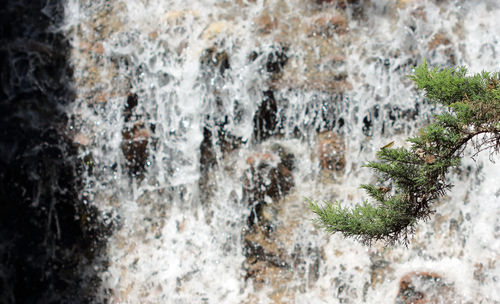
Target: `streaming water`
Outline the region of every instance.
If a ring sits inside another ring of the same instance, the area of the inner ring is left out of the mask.
[[[496,1],[381,1],[245,0],[231,1],[173,0],[67,1],[65,31],[71,40],[78,100],[68,109],[74,138],[87,165],[82,199],[102,210],[102,220],[115,225],[102,263],[95,265],[103,279],[99,297],[117,303],[404,303],[424,297],[439,302],[499,303],[500,209],[500,164],[489,161],[487,153],[465,161],[452,178],[456,186],[450,194],[435,205],[436,213],[427,223],[421,223],[409,247],[377,244],[369,248],[336,235],[330,236],[314,227],[304,196],[320,200],[340,199],[346,204],[366,198],[358,186],[373,179],[369,170],[361,167],[383,145],[393,140],[399,146],[439,109],[425,101],[406,76],[426,57],[433,66],[467,65],[472,72],[498,69],[500,4]],[[335,7],[334,3],[354,2]]]

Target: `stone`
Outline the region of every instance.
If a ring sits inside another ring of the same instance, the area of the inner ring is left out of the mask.
[[[201,38],[205,40],[212,40],[222,33],[226,33],[230,31],[231,26],[229,22],[223,21],[219,21],[211,24],[207,27],[201,35]]]
[[[438,303],[453,303],[458,300],[455,294],[453,287],[448,283],[437,273],[421,271],[423,272],[411,272],[404,275],[401,279],[399,285],[399,291],[395,301],[396,304],[415,304]]]
[[[386,278],[389,273],[393,273],[394,269],[390,266],[391,264],[390,262],[377,255],[370,255],[370,259],[372,263],[370,267],[370,284],[372,289],[375,289],[378,284],[383,284]]]
[[[303,248],[294,240],[294,230],[299,228],[301,220],[295,220],[299,217],[295,213],[305,204],[290,194],[294,186],[293,175],[295,156],[280,144],[275,143],[266,149],[253,153],[247,157],[246,161],[249,167],[243,178],[244,182],[243,196],[252,210],[247,223],[248,227],[243,233],[243,252],[245,256],[243,266],[245,280],[251,282],[257,291],[269,287],[265,292],[273,303],[293,303],[296,294],[314,286],[320,276],[321,265],[324,255],[319,248],[310,244]],[[247,303],[259,303],[255,299]]]
[[[216,188],[215,179],[213,175],[212,170],[217,164],[216,150],[215,152],[214,147],[212,140],[212,133],[210,129],[204,126],[203,131],[203,139],[200,145],[200,178],[199,180],[200,198],[202,202],[207,202],[212,196]]]
[[[442,45],[445,46],[449,45],[451,44],[451,40],[447,37],[445,33],[436,33],[433,37],[429,42],[428,44],[428,48],[429,50],[433,50]]]
[[[262,35],[266,35],[269,34],[278,27],[278,21],[277,19],[274,15],[270,14],[264,14],[260,16],[259,16],[254,19],[255,28],[258,33]]]
[[[344,69],[346,56],[340,42],[335,39],[319,35],[310,37],[312,41],[311,45],[302,45],[301,48],[306,54],[303,61],[299,61],[294,57],[290,57],[290,63],[284,67],[282,77],[274,83],[277,88],[286,88],[301,89],[307,91],[320,91],[330,93],[341,93],[353,88],[348,79],[348,74]],[[338,35],[343,38],[349,35]],[[311,35],[310,31],[305,34]]]
[[[217,145],[220,147],[222,154],[223,157],[231,153],[239,148],[243,143],[243,141],[241,137],[233,135],[225,130],[222,126],[221,128],[219,128],[217,133],[218,137]]]
[[[142,122],[136,122],[131,129],[125,129],[122,133],[122,150],[126,160],[126,166],[128,167],[130,175],[142,175],[145,170],[146,161],[148,157],[147,147],[150,134],[148,129],[144,125]]]
[[[254,116],[254,136],[257,141],[261,141],[265,140],[274,135],[278,122],[278,105],[276,100],[274,96],[274,92],[270,90],[263,92],[263,99],[257,111]]]
[[[121,146],[123,154],[124,154],[129,174],[136,176],[142,176],[145,170],[145,167],[148,156],[147,148],[150,136],[150,131],[139,118],[135,113],[135,109],[138,104],[138,95],[129,92],[125,106],[122,112],[125,122],[124,127],[122,130],[122,142]]]
[[[244,236],[244,254],[246,258],[243,267],[245,274],[244,279],[247,280],[251,279],[254,285],[257,290],[261,289],[266,286],[272,286],[272,292],[269,296],[278,296],[280,290],[289,288],[288,284],[292,281],[294,274],[290,268],[292,264],[292,258],[286,252],[286,247],[277,239],[278,235],[269,235],[261,229],[255,229]]]
[[[340,15],[333,15],[331,16],[322,16],[314,20],[311,29],[311,35],[315,36],[317,35],[326,37],[330,38],[334,36],[335,34],[340,35],[347,33],[348,29],[347,17]]]
[[[337,171],[342,171],[345,166],[345,145],[343,139],[333,131],[325,131],[318,134],[318,145],[317,150],[320,166],[322,170]]]
[[[279,144],[275,144],[267,151],[254,153],[247,158],[248,169],[243,177],[244,183],[243,195],[251,210],[248,220],[248,228],[243,236],[244,242],[244,254],[246,258],[244,265],[246,272],[245,279],[252,279],[257,288],[270,284],[277,290],[293,277],[289,267],[294,264],[294,259],[286,251],[287,246],[281,241],[282,233],[277,231],[275,227],[279,222],[277,218],[278,210],[281,199],[289,193],[294,185],[292,172],[294,164],[294,155],[290,153]]]
[[[138,104],[138,96],[134,93],[129,93],[127,97],[127,100],[123,112],[122,110],[122,114],[124,117],[125,122],[127,122],[131,121],[133,113],[133,111]]]
[[[202,202],[208,202],[212,198],[217,186],[216,170],[214,170],[219,164],[219,159],[223,164],[225,158],[240,147],[243,142],[242,138],[234,135],[226,130],[227,120],[222,121],[209,117],[208,116],[203,128],[203,139],[199,147],[200,155],[199,164],[200,162],[200,177],[198,183],[200,191],[200,198]]]
[[[437,32],[428,43],[428,50],[431,51],[437,51],[449,59],[449,64],[451,65],[455,65],[456,63],[456,57],[454,48],[451,40],[445,33],[439,32]]]
[[[218,69],[221,75],[223,75],[225,71],[230,68],[229,58],[227,52],[222,50],[223,51],[218,51],[216,47],[211,47],[204,50],[200,60],[201,65],[204,66],[209,67],[213,69]]]
[[[283,75],[284,68],[287,63],[289,58],[287,54],[288,50],[288,47],[283,45],[284,46],[274,46],[272,51],[267,54],[267,58],[265,63],[264,70],[268,73],[270,82],[275,82],[281,79]]]
[[[271,152],[255,153],[247,158],[247,162],[250,166],[245,172],[243,179],[244,188],[243,192],[249,205],[254,209],[249,218],[250,225],[258,224],[261,225],[266,225],[263,216],[264,206],[268,204],[275,203],[288,194],[294,186],[294,181],[292,171],[294,167],[294,156],[279,145],[276,145]]]
[[[257,261],[263,261],[267,263],[276,267],[285,268],[289,266],[289,258],[286,253],[283,247],[278,244],[275,239],[270,238],[262,229],[256,229],[250,233],[247,233],[244,237],[244,254],[247,258],[249,263],[253,263]]]

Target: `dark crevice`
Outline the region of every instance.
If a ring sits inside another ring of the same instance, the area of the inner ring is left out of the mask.
[[[99,223],[97,210],[85,204],[79,197],[83,182],[76,172],[81,171],[83,166],[77,158],[77,148],[70,139],[66,129],[68,118],[63,108],[74,101],[75,94],[72,88],[72,70],[69,63],[69,43],[62,34],[51,30],[63,21],[63,2],[23,0],[3,3],[0,13],[0,145],[0,303],[89,303],[94,301],[94,293],[99,283],[96,269],[92,268],[105,244],[104,240],[110,228]]]

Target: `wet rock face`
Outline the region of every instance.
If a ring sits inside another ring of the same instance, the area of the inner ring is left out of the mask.
[[[285,245],[279,241],[279,237],[274,235],[266,236],[261,233],[253,233],[245,236],[245,249],[244,253],[247,258],[243,266],[246,272],[245,276],[245,280],[252,282],[254,287],[258,290],[265,287],[270,287],[272,291],[269,296],[273,301],[273,303],[292,303],[296,293],[305,291],[308,287],[312,288],[319,277],[319,270],[322,258],[318,248],[310,248],[302,249],[298,246],[295,247],[292,253],[287,253]],[[304,255],[313,263],[308,263],[303,259]],[[298,277],[301,284],[293,284]]]
[[[212,140],[212,133],[210,129],[204,126],[203,131],[203,139],[200,145],[200,178],[199,182],[200,196],[202,202],[207,202],[213,194],[216,188],[215,180],[211,170],[216,166],[217,162],[216,152]]]
[[[444,303],[454,302],[455,298],[453,288],[448,284],[447,284],[441,276],[435,273],[429,272],[413,272],[407,274],[400,279],[400,288],[395,303],[398,304],[405,304]]]
[[[292,297],[298,291],[303,292],[308,288],[312,288],[320,276],[320,270],[321,262],[324,258],[321,253],[319,248],[313,247],[301,248],[298,244],[293,248],[292,252],[288,252],[289,247],[283,242],[283,236],[278,232],[269,232],[259,227],[251,230],[244,235],[244,242],[243,253],[246,258],[243,267],[245,274],[244,279],[253,283],[256,288],[260,289],[267,286],[272,288],[271,297],[281,298],[284,290],[288,291]],[[301,284],[293,284],[298,277]],[[288,301],[278,302],[279,303],[288,303]]]
[[[254,116],[254,136],[257,141],[261,141],[265,140],[274,135],[277,130],[278,120],[278,104],[274,96],[273,91],[265,91],[263,94],[263,98],[262,102]]]
[[[265,53],[261,51],[254,51],[250,53],[249,58],[251,62],[255,61],[259,57],[263,59],[263,65],[260,71],[266,74],[271,85],[277,81],[280,80],[283,75],[283,71],[285,67],[289,60],[289,47],[285,45],[273,45],[270,52]]]
[[[149,130],[135,113],[134,109],[138,106],[138,96],[135,94],[129,94],[123,113],[125,123],[122,132],[122,137],[123,139],[121,147],[126,161],[126,166],[130,175],[139,177],[143,176],[146,169],[146,162],[148,158],[148,152],[147,150],[150,134]]]
[[[228,69],[230,69],[229,57],[226,51],[219,51],[216,47],[212,47],[205,50],[202,55],[200,59],[201,65],[219,71],[220,75],[224,75],[224,72]]]
[[[316,19],[313,24],[311,31],[311,35],[318,35],[330,38],[337,34],[338,35],[342,35],[347,33],[348,24],[347,17],[340,15],[334,15],[332,16],[323,16]]]
[[[242,145],[243,141],[241,137],[235,136],[226,130],[227,120],[222,121],[211,121],[211,119],[207,119],[203,128],[203,139],[199,147],[200,153],[200,177],[199,181],[200,197],[203,202],[208,202],[212,196],[217,187],[215,180],[215,173],[213,169],[217,167],[218,163],[218,157],[223,158],[240,147]]]
[[[257,153],[247,158],[247,162],[250,166],[243,177],[244,181],[244,187],[243,191],[245,200],[254,209],[249,218],[249,222],[250,226],[257,225],[263,225],[269,221],[269,217],[265,215],[265,206],[272,203],[276,203],[290,192],[294,185],[292,171],[294,167],[294,155],[288,152],[279,145],[275,145],[272,152]]]
[[[248,265],[254,265],[257,263],[273,267],[284,268],[289,267],[287,260],[288,258],[284,249],[279,247],[273,240],[274,239],[268,237],[261,231],[254,231],[256,232],[245,235],[244,240],[244,254],[247,258]],[[247,278],[255,275],[255,271],[262,267],[255,267],[249,266],[247,273]]]
[[[275,50],[267,55],[267,59],[265,64],[265,68],[266,72],[270,73],[272,79],[276,79],[281,75],[283,68],[288,62],[288,58],[287,54],[288,48],[285,46],[281,47],[275,47]]]
[[[332,131],[325,131],[318,134],[318,146],[317,150],[320,162],[320,166],[322,170],[336,171],[342,171],[345,166],[345,145],[342,137]]]
[[[278,27],[278,18],[272,14],[267,13],[253,19],[256,26],[257,33],[262,34],[260,35],[265,35],[269,34]]]
[[[446,34],[442,32],[437,32],[428,43],[428,50],[432,53],[438,51],[449,59],[450,65],[456,65],[456,55],[454,50],[457,49],[453,45],[452,41],[450,39]]]
[[[247,162],[251,167],[245,172],[244,181],[244,198],[253,209],[249,218],[249,225],[266,225],[267,222],[264,211],[267,204],[276,203],[290,192],[294,185],[292,171],[294,167],[294,156],[279,145],[275,145],[272,152],[257,153],[247,158]],[[280,159],[277,159],[276,153]]]
[[[2,68],[0,74],[0,194],[2,201],[0,209],[0,298],[2,303],[84,303],[92,301],[94,289],[99,282],[95,269],[91,268],[92,262],[104,247],[103,237],[110,231],[98,221],[98,212],[78,198],[82,182],[78,175],[83,166],[77,159],[77,148],[69,138],[66,127],[68,119],[60,106],[72,102],[74,97],[70,82],[72,75],[68,62],[69,47],[63,36],[49,28],[62,20],[64,6],[43,1],[9,1],[0,12],[0,64]]]
[[[294,169],[295,156],[279,144],[275,144],[266,152],[253,154],[247,158],[247,162],[250,166],[243,177],[244,183],[244,198],[251,210],[247,223],[248,227],[243,236],[244,243],[243,253],[246,258],[243,267],[246,273],[244,278],[251,281],[258,290],[264,286],[272,286],[273,290],[271,297],[281,300],[285,303],[293,298],[293,294],[298,290],[305,290],[308,284],[313,284],[319,277],[319,269],[321,258],[318,248],[310,248],[302,249],[296,245],[294,252],[289,252],[288,247],[285,243],[286,235],[284,227],[280,227],[279,210],[284,208],[286,197],[292,190],[294,186],[294,181],[292,173]],[[289,286],[296,276],[303,278],[303,284],[299,286]],[[303,257],[307,257],[314,262],[308,263]]]

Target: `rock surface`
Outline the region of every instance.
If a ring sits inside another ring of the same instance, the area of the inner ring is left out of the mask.
[[[343,139],[332,131],[325,131],[318,134],[318,146],[317,151],[319,158],[321,170],[337,171],[341,171],[344,169],[346,161],[345,158],[345,145]]]
[[[438,303],[451,303],[458,300],[454,295],[455,293],[452,286],[451,286],[438,274],[430,272],[413,272],[405,275],[401,278],[399,291],[395,303],[398,304],[409,304],[411,303],[415,304]]]

